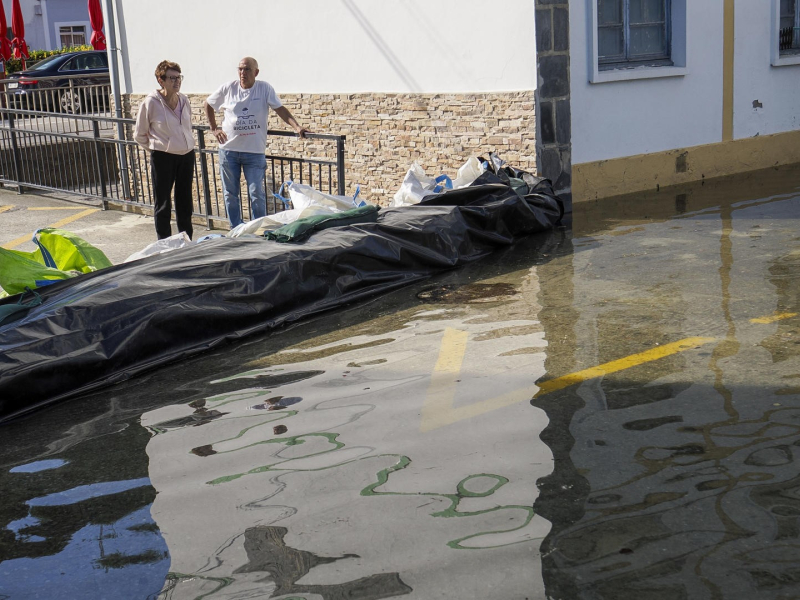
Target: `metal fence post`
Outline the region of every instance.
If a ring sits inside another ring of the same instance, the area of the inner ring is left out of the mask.
[[[201,167],[201,174],[203,186],[203,193],[206,211],[207,231],[211,229],[211,199],[209,185],[209,176],[206,153],[205,152],[206,147],[205,144],[204,131],[198,128],[197,132],[199,153],[200,153]]]
[[[107,191],[106,187],[105,158],[105,153],[103,150],[101,155],[102,146],[100,143],[99,121],[92,119],[93,133],[93,142],[96,155],[96,166],[101,188],[101,193],[104,211],[108,209]]]
[[[9,112],[8,117],[11,141],[14,167],[14,176],[17,183],[17,194],[24,194],[24,189],[21,180],[21,159],[17,140],[17,136],[15,128],[15,120],[13,112]]]
[[[69,89],[69,101],[72,111],[72,116],[77,116],[78,111],[78,107],[75,101],[75,95],[73,79],[71,77],[68,81]],[[76,134],[80,132],[79,120],[74,118],[74,131]]]
[[[345,154],[344,156],[345,148],[345,136],[340,136],[337,140],[337,169],[338,191],[338,195],[343,196],[345,195]]]

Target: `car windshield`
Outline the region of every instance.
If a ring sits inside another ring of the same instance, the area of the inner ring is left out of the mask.
[[[44,70],[49,68],[55,62],[63,58],[63,55],[55,55],[42,60],[28,70],[35,71]]]

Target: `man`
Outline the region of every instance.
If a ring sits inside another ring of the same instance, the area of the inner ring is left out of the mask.
[[[243,170],[251,202],[251,218],[255,219],[266,215],[266,195],[264,184],[266,165],[265,155],[267,139],[269,108],[273,109],[301,138],[310,130],[300,126],[288,109],[283,106],[273,87],[268,82],[255,80],[259,72],[257,61],[251,57],[241,59],[238,67],[239,79],[223,85],[208,97],[204,104],[205,113],[213,135],[219,143],[219,160],[224,199],[229,220],[232,228],[242,223],[240,204],[240,178]],[[221,109],[224,116],[221,129],[217,127],[216,113]]]

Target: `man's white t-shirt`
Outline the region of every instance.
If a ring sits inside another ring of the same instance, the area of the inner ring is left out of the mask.
[[[219,147],[226,150],[264,154],[266,147],[269,110],[281,107],[282,103],[272,86],[264,81],[255,81],[251,88],[243,89],[237,79],[222,86],[207,98],[207,102],[215,111],[224,110],[222,129],[227,136],[227,141]]]

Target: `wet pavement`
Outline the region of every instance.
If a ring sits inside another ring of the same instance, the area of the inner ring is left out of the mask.
[[[572,227],[533,237],[456,272],[174,365],[86,397],[58,405],[0,428],[0,598],[190,598],[375,599],[382,598],[599,599],[800,598],[800,372],[800,169],[783,169],[704,185],[577,206]]]

